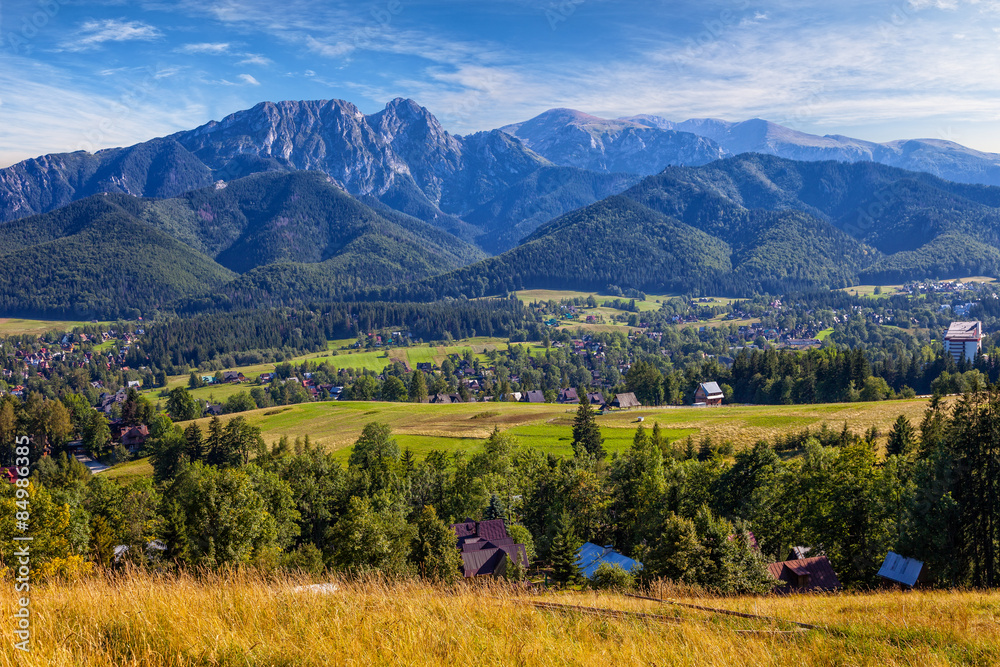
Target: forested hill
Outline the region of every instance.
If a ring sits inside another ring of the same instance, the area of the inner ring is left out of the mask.
[[[222,188],[213,186],[170,200],[137,199],[126,195],[97,195],[49,213],[0,225],[0,250],[3,260],[0,312],[7,315],[117,317],[173,308],[192,299],[217,301],[220,294],[248,292],[243,282],[227,287],[242,274],[253,274],[246,280],[278,301],[303,297],[329,300],[348,290],[417,280],[459,267],[483,256],[480,250],[419,220],[394,212],[383,215],[343,192],[323,174],[312,172],[261,173],[235,181]]]
[[[802,288],[839,287],[858,283],[1000,274],[1000,188],[952,183],[930,176],[873,163],[801,162],[749,153],[699,167],[670,167],[624,192],[558,218],[539,228],[516,249],[446,275],[376,293],[402,299],[497,294],[507,290],[550,287],[601,289],[611,285],[648,291],[698,289],[734,295]]]

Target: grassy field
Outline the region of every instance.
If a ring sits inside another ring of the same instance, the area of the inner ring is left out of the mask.
[[[407,363],[412,370],[419,363],[432,363],[439,366],[444,359],[453,354],[461,356],[470,350],[480,362],[487,363],[486,350],[507,350],[507,339],[476,337],[445,345],[420,344],[407,347],[397,347],[386,350],[340,349],[353,344],[354,340],[330,341],[328,350],[310,353],[294,358],[291,363],[299,364],[305,361],[326,362],[336,369],[346,368],[363,369],[379,373],[395,361]],[[250,385],[229,384],[209,385],[191,391],[194,398],[216,402],[225,401],[229,396],[242,391],[248,391],[261,373],[273,372],[277,364],[267,363],[225,369],[241,372],[252,381]],[[188,386],[189,374],[168,377],[166,391]],[[164,388],[155,388],[144,392],[156,396],[162,392]],[[524,343],[538,350],[544,349],[537,343]],[[217,371],[207,371],[198,375],[215,375]]]
[[[610,594],[587,592],[550,593],[541,596],[475,581],[447,589],[414,582],[333,582],[319,593],[305,577],[265,578],[243,572],[225,577],[171,578],[136,573],[32,588],[32,649],[28,654],[15,650],[9,638],[0,650],[0,665],[38,667],[158,667],[196,665],[250,666],[391,665],[559,665],[761,667],[796,665],[905,666],[994,665],[1000,662],[1000,592],[923,592],[711,599],[680,597],[676,600],[821,625],[819,629],[794,631],[789,623],[737,618]],[[656,615],[661,618],[618,617],[541,609],[529,604],[536,601]],[[3,617],[12,619],[17,594],[6,585],[0,599]]]
[[[620,298],[629,301],[628,297],[615,297],[592,292],[584,292],[568,290],[540,290],[524,290],[516,292],[517,297],[524,303],[530,303],[540,301],[558,301],[577,298],[585,299],[592,295],[598,303],[602,304],[606,301]],[[636,305],[640,312],[659,310],[662,302],[680,295],[676,294],[666,295],[653,295],[647,294],[645,300],[636,300]],[[700,306],[728,305],[737,299],[727,297],[706,297],[712,301],[698,304]],[[625,312],[608,308],[603,310],[618,314]],[[603,309],[599,307],[598,309],[588,309],[588,313],[599,312]]]
[[[419,458],[434,449],[475,451],[495,427],[511,432],[524,444],[555,454],[571,455],[571,426],[576,406],[553,404],[496,403],[472,403],[448,405],[344,401],[309,403],[250,411],[240,414],[261,429],[266,441],[271,444],[284,435],[293,438],[305,436],[346,458],[365,424],[374,421],[389,424],[402,447],[410,446]],[[759,439],[809,428],[818,429],[823,423],[838,431],[846,423],[851,430],[860,434],[873,425],[885,435],[898,415],[903,414],[917,424],[927,404],[927,398],[895,401],[787,406],[726,406],[714,408],[670,407],[611,412],[598,416],[609,452],[622,451],[629,446],[640,417],[648,429],[658,422],[669,440],[709,434],[717,441],[730,440],[739,448],[751,445]]]
[[[87,321],[43,320],[39,320],[12,318],[0,318],[0,336],[28,334],[38,335],[53,331],[68,332],[78,327],[93,323]],[[109,325],[109,322],[102,322],[103,325]]]
[[[840,289],[852,295],[875,297],[875,298],[886,297],[899,293],[904,285],[898,284],[893,285],[859,285]],[[965,283],[992,283],[997,279],[986,276],[972,276],[967,278],[955,279]],[[877,295],[874,293],[876,287],[881,287],[881,293]]]

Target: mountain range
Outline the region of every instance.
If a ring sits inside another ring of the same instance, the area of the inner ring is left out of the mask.
[[[834,160],[848,162],[870,161],[909,170],[926,172],[955,182],[1000,185],[1000,154],[980,152],[950,141],[935,139],[915,139],[878,143],[837,135],[812,135],[761,119],[733,122],[707,118],[675,122],[653,115],[641,115],[616,119],[604,119],[569,109],[552,109],[526,122],[505,126],[502,130],[518,138],[528,147],[555,163],[602,171],[624,170],[645,175],[654,174],[671,165],[700,165],[719,158],[748,153],[758,153],[805,161]]]
[[[736,295],[767,291],[1000,272],[1000,188],[967,181],[991,181],[998,157],[931,140],[877,144],[838,137],[814,137],[763,121],[692,120],[677,124],[652,115],[606,120],[568,110],[553,110],[520,124],[462,137],[447,133],[429,111],[410,100],[396,99],[369,116],[344,101],[264,103],[192,130],[124,148],[43,156],[0,171],[0,313],[28,315],[113,316],[154,311],[278,304],[361,298],[420,300],[500,294],[518,288],[635,288],[650,292],[695,290]]]
[[[477,248],[418,219],[393,211],[379,212],[342,191],[329,177],[314,171],[260,173],[167,199],[139,198],[121,194],[94,195],[51,212],[3,223],[0,232],[0,313],[119,316],[175,307],[181,301],[198,297],[216,303],[219,293],[251,301],[330,299],[354,290],[422,279],[465,265],[485,256]]]

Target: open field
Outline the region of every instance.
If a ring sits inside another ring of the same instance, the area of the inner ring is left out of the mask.
[[[892,667],[954,665],[994,665],[1000,662],[1000,592],[927,592],[712,599],[681,597],[677,600],[821,625],[820,629],[793,631],[791,624],[724,616],[611,594],[569,592],[538,595],[479,582],[444,589],[417,582],[334,582],[321,592],[306,587],[313,581],[298,577],[268,579],[246,573],[220,577],[166,579],[133,572],[110,580],[99,578],[32,588],[32,652],[15,651],[9,639],[0,650],[0,665],[36,667],[230,665],[234,666],[297,665],[453,665],[473,662],[484,665],[630,665],[736,666],[839,665]],[[618,617],[541,609],[529,603],[544,602],[650,614],[661,618]],[[8,585],[0,599],[3,617],[12,619],[16,595]]]
[[[585,299],[590,296],[594,297],[598,304],[602,304],[606,301],[618,298],[629,301],[629,297],[617,297],[606,295],[602,295],[596,292],[584,292],[568,290],[539,290],[524,290],[516,292],[517,297],[524,303],[530,303],[538,301],[558,301],[577,298]],[[662,302],[681,295],[677,294],[661,295],[655,295],[647,294],[645,300],[636,300],[636,305],[640,312],[659,310]],[[727,305],[738,299],[732,297],[705,297],[712,300],[708,302],[699,303],[700,306]],[[625,312],[612,309],[604,309],[616,313]],[[595,309],[588,309],[588,313]]]
[[[41,320],[10,318],[0,318],[0,336],[28,334],[40,335],[51,331],[68,332],[77,327],[81,327],[92,323],[87,321]],[[99,324],[107,325],[111,323],[103,322]]]
[[[412,370],[419,363],[432,363],[439,366],[444,359],[453,354],[461,356],[470,350],[480,362],[487,363],[486,351],[495,349],[506,350],[508,345],[506,339],[479,337],[459,341],[446,345],[417,344],[407,347],[397,347],[372,351],[349,349],[340,349],[354,343],[354,339],[330,341],[328,350],[305,354],[290,360],[295,365],[307,360],[319,363],[326,362],[335,369],[348,368],[363,369],[379,373],[395,361],[406,363]],[[191,391],[194,398],[216,402],[225,401],[228,397],[241,391],[248,391],[260,374],[274,371],[277,363],[266,363],[224,369],[241,372],[251,380],[250,384],[228,384],[210,385]],[[166,391],[188,386],[189,374],[168,377]],[[154,388],[145,392],[157,396],[164,388]],[[522,343],[539,350],[544,349],[537,343]],[[216,375],[216,370],[202,373],[195,371],[199,375]]]
[[[275,442],[283,435],[293,438],[309,435],[311,440],[346,457],[365,424],[375,421],[389,424],[402,447],[410,446],[419,458],[434,449],[474,451],[495,427],[511,432],[524,444],[558,455],[571,455],[571,426],[576,406],[553,404],[496,403],[472,403],[448,405],[343,401],[309,403],[256,410],[240,414],[253,424],[260,427],[268,444]],[[609,452],[623,451],[629,446],[641,416],[647,429],[658,422],[669,440],[710,434],[715,441],[731,440],[738,448],[746,447],[761,439],[808,428],[817,429],[824,423],[838,431],[846,423],[853,432],[862,433],[873,425],[885,435],[898,415],[904,414],[916,425],[927,405],[927,398],[894,401],[784,406],[726,406],[713,408],[667,407],[610,412],[598,417]],[[205,426],[208,420],[203,419],[198,422]]]
[[[843,288],[841,290],[853,295],[875,297],[886,297],[900,292],[903,284],[896,284],[892,285],[879,285],[882,293],[878,295],[874,294],[876,285],[860,285]],[[959,279],[949,280],[944,282],[951,282],[960,281],[964,283],[991,283],[995,281],[995,278],[986,276],[972,276]]]

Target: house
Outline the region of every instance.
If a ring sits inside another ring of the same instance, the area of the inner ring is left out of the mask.
[[[596,392],[591,393],[587,393],[587,397],[591,405],[596,406],[604,406],[605,402],[603,394]]]
[[[523,397],[523,401],[530,403],[545,403],[545,398],[543,390],[531,390],[524,393]]]
[[[127,387],[130,389],[134,388],[137,389],[141,388],[141,381],[136,380],[132,380],[127,382]]]
[[[579,402],[579,396],[577,390],[572,388],[564,389],[559,391],[558,400],[561,403],[569,403],[571,404]]]
[[[457,394],[453,395],[446,394],[437,394],[430,396],[428,402],[434,404],[449,404],[461,401]],[[453,400],[453,396],[456,398],[459,398],[459,400]]]
[[[622,409],[628,409],[641,407],[641,404],[636,397],[634,393],[628,392],[629,393],[617,394],[611,405],[612,407]]]
[[[879,577],[912,589],[918,582],[923,572],[923,562],[904,557],[891,551],[889,551],[878,573]]]
[[[223,414],[223,406],[219,404],[212,404],[207,404],[204,412],[205,416],[218,416]]]
[[[956,363],[960,363],[964,359],[969,362],[973,361],[980,349],[983,336],[981,321],[967,321],[951,323],[944,337],[946,351],[952,356]]]
[[[121,441],[122,445],[126,447],[132,453],[139,450],[145,442],[149,436],[148,426],[144,425],[135,426],[122,432]]]
[[[263,384],[264,383],[270,383],[274,378],[274,373],[261,373],[258,377],[258,381]]]
[[[700,383],[696,390],[694,400],[695,405],[702,404],[710,406],[714,406],[721,405],[724,397],[722,390],[716,382]]]
[[[514,542],[507,532],[504,521],[500,519],[476,522],[470,518],[465,521],[451,526],[457,536],[457,545],[462,557],[465,577],[486,576],[495,576],[504,574],[507,564],[507,558],[520,563],[523,567],[527,568],[528,562],[525,546]]]
[[[769,564],[768,569],[772,576],[779,582],[772,591],[778,593],[783,593],[821,591],[828,591],[842,588],[839,580],[826,556],[791,560]]]
[[[244,382],[246,378],[242,372],[232,371],[224,371],[223,374],[223,382],[232,383],[240,383]]]
[[[601,564],[617,565],[627,572],[642,569],[642,563],[618,553],[611,545],[602,547],[586,541],[577,551],[576,562],[581,572],[586,578],[591,579]]]

